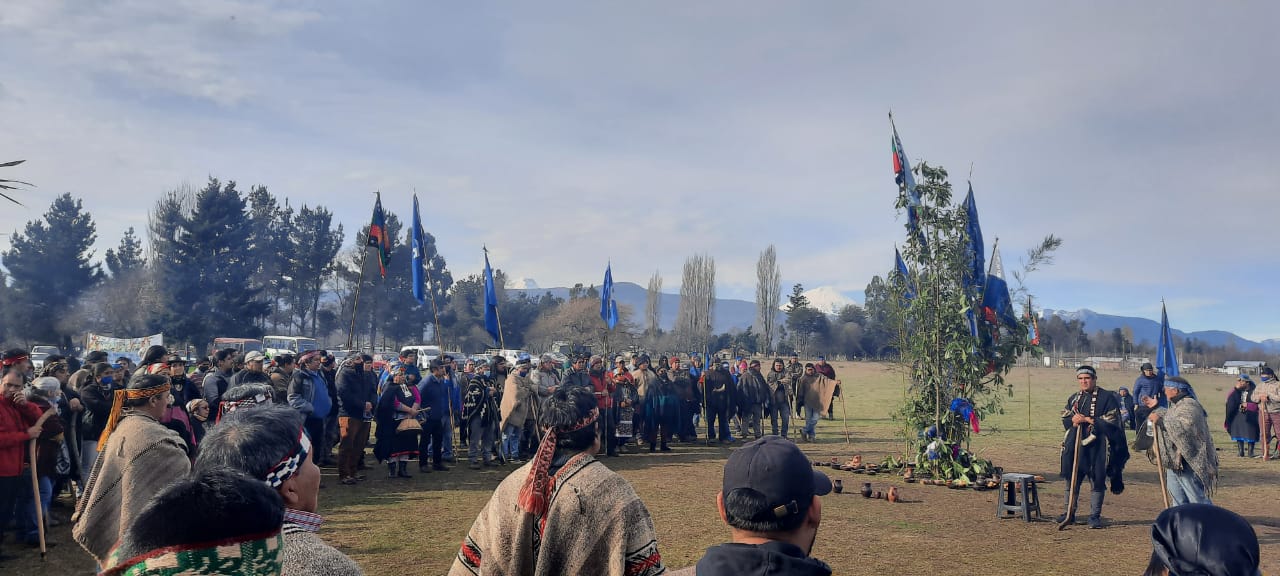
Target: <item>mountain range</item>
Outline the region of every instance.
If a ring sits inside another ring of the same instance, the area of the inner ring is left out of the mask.
[[[1117,328],[1129,327],[1133,332],[1133,338],[1136,344],[1158,345],[1160,333],[1160,323],[1147,318],[1120,316],[1098,313],[1088,309],[1072,311],[1044,309],[1041,317],[1057,316],[1066,321],[1080,320],[1089,334],[1100,330],[1110,333]],[[1260,349],[1267,353],[1280,353],[1280,339],[1270,339],[1259,342],[1246,339],[1227,331],[1213,330],[1186,332],[1176,329],[1171,330],[1177,336],[1199,340],[1211,346],[1224,346],[1232,343],[1239,351],[1248,351]]]
[[[1131,327],[1135,341],[1140,344],[1144,342],[1154,345],[1159,341],[1160,323],[1147,318],[1109,315],[1086,309],[1073,311],[1044,309],[1041,317],[1056,315],[1065,320],[1079,319],[1087,333],[1099,331],[1110,332],[1116,328]],[[736,299],[717,299],[714,306],[713,329],[715,333],[734,332],[756,324],[756,306],[754,302]],[[1186,332],[1175,329],[1174,334],[1186,338],[1194,338],[1212,346],[1222,346],[1232,343],[1241,351],[1260,349],[1267,353],[1280,353],[1280,337],[1259,342],[1246,339],[1227,331],[1217,330]],[[845,304],[861,304],[830,286],[813,288],[804,293],[814,307],[830,315],[836,314]],[[646,306],[647,288],[631,282],[615,282],[614,287],[614,298],[620,306],[630,306],[635,316],[642,315]],[[528,278],[519,280],[520,288],[511,287],[506,290],[512,295],[521,294],[536,297],[548,291],[555,297],[568,299],[569,291],[568,287],[536,288],[536,282]],[[673,328],[679,307],[680,295],[663,293],[661,301],[660,325],[665,331]],[[785,323],[785,313],[779,310],[778,323]]]

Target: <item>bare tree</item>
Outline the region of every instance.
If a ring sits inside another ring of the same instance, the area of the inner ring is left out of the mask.
[[[681,290],[681,298],[676,329],[680,334],[678,341],[681,346],[689,350],[698,350],[706,346],[710,339],[713,323],[715,292],[715,266],[714,259],[706,255],[695,255],[686,259],[683,270]]]
[[[645,334],[650,341],[650,345],[655,344],[659,334],[660,322],[660,317],[661,291],[663,280],[659,271],[655,271],[654,275],[650,278],[647,289],[646,297],[645,322]]]
[[[758,280],[756,292],[757,312],[757,324],[761,340],[759,349],[771,353],[774,349],[775,328],[781,292],[781,272],[777,263],[775,246],[771,244],[767,249],[760,254],[757,266],[757,276]]]

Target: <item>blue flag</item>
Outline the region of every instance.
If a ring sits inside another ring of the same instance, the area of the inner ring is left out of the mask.
[[[485,249],[485,265],[484,269],[485,281],[485,329],[492,337],[496,343],[501,343],[500,325],[499,325],[497,308],[498,304],[492,269]]]
[[[993,252],[990,273],[986,275],[986,280],[982,304],[985,319],[993,325],[1003,323],[1010,326],[1016,325],[1018,321],[1013,311],[1011,298],[1007,284],[1003,277],[1003,270],[1000,254],[997,247]]]
[[[616,325],[618,320],[616,304],[613,300],[613,282],[610,262],[607,266],[601,292],[601,304],[600,315],[611,331]]]
[[[915,296],[915,291],[909,271],[895,245],[895,262],[896,272],[901,276],[904,288],[904,297],[909,303]]]
[[[1160,339],[1157,354],[1156,368],[1163,372],[1165,376],[1180,376],[1179,364],[1176,353],[1176,349],[1166,311],[1164,304],[1162,302],[1162,315]]]
[[[966,227],[966,233],[969,241],[966,249],[970,264],[966,275],[967,285],[974,294],[985,285],[985,250],[971,183],[963,205],[967,216]]]
[[[426,302],[426,251],[427,243],[425,233],[421,223],[419,211],[419,202],[415,193],[413,199],[412,244],[412,288],[414,297],[420,305]]]

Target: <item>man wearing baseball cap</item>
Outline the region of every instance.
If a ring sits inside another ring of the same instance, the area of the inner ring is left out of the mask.
[[[697,576],[712,576],[741,574],[766,575],[830,575],[833,571],[825,563],[810,556],[822,515],[820,496],[830,493],[833,485],[826,475],[814,469],[801,450],[793,442],[774,435],[770,435],[746,444],[731,454],[724,468],[722,491],[717,495],[717,504],[721,519],[731,528],[732,542],[709,548],[695,566]],[[675,576],[696,573],[690,569],[674,572]]]

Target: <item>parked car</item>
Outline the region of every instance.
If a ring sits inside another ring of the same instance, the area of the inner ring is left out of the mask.
[[[30,352],[30,360],[34,368],[37,372],[43,369],[46,360],[48,356],[61,353],[58,347],[47,345],[35,345]]]

